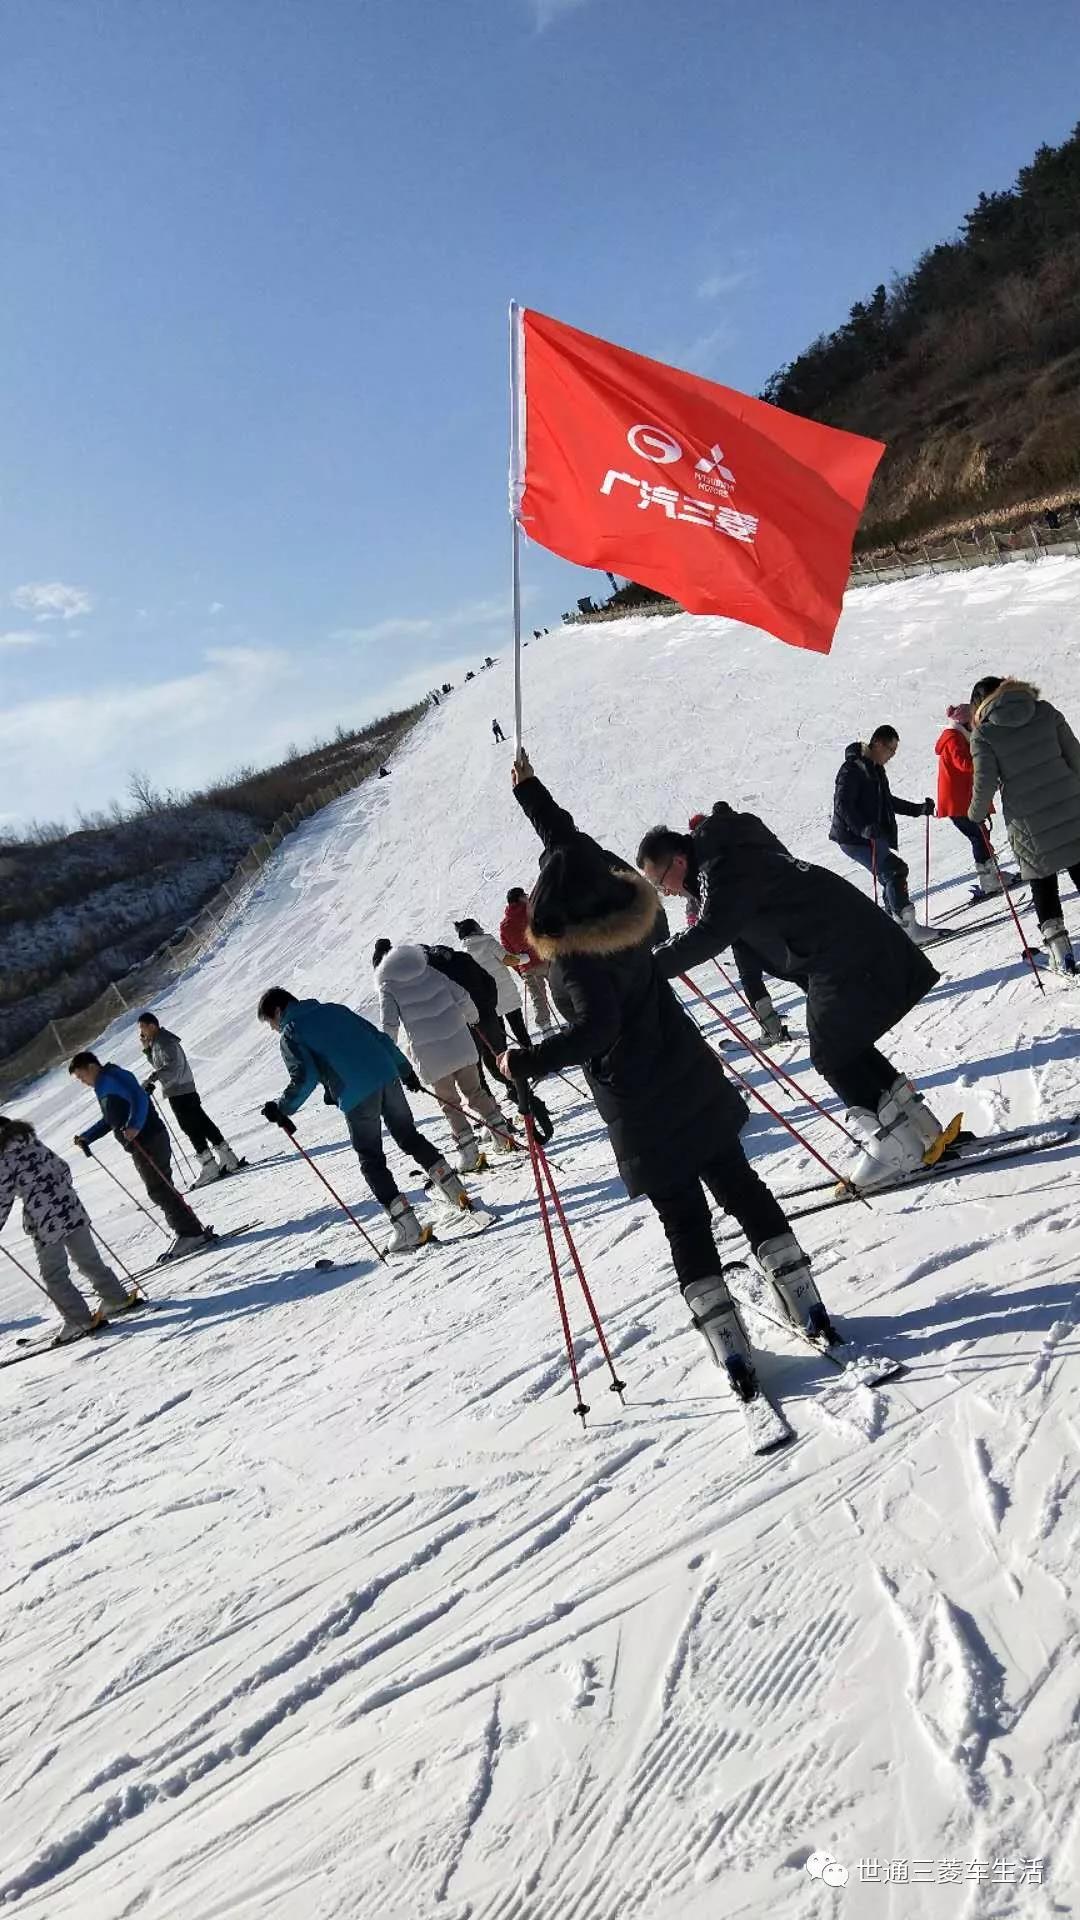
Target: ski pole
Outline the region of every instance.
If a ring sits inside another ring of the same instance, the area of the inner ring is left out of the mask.
[[[106,1171],[109,1176],[125,1195],[167,1238],[171,1237],[168,1230],[130,1190],[105,1161],[98,1161],[88,1146],[84,1150],[87,1156]]]
[[[352,1211],[317,1165],[313,1157],[303,1146],[297,1137],[295,1126],[287,1116],[283,1116],[284,1124],[280,1120],[278,1123],[298,1152],[308,1164],[341,1209],[348,1217],[372,1250],[386,1267],[389,1263],[387,1257],[368,1234]]]
[[[5,1246],[0,1245],[0,1250],[37,1289],[52,1304],[51,1297],[43,1283],[33,1275],[27,1266]]]
[[[871,850],[871,866],[873,882],[874,902],[875,906],[879,905],[879,895],[877,869],[876,839],[872,837],[870,842]]]
[[[478,1028],[474,1030],[474,1038],[478,1038],[486,1049],[497,1066],[499,1056],[493,1043]],[[580,1090],[570,1081],[565,1073],[556,1070],[551,1077],[556,1077],[563,1081],[577,1097],[580,1097]],[[502,1084],[513,1085],[511,1081]]]
[[[929,925],[929,896],[930,874],[930,817],[928,814],[925,819],[925,848],[924,871],[924,921]]]
[[[726,1016],[715,1002],[686,976],[682,976],[686,984],[719,1015],[755,1058],[780,1084],[786,1084],[796,1095],[837,1128],[852,1145],[860,1147],[861,1143],[851,1131],[809,1093],[805,1090],[792,1074],[775,1062],[745,1033]],[[721,973],[727,978],[725,971],[720,967]]]
[[[129,1280],[134,1281],[135,1277],[122,1259],[117,1255],[97,1229],[91,1225],[91,1231],[108,1256],[116,1263]]]
[[[731,1074],[740,1084],[829,1174],[836,1179],[841,1186],[864,1204],[870,1206],[866,1198],[853,1183],[836,1169],[813,1146],[774,1106],[735,1069],[726,1063]],[[679,975],[680,979],[696,994],[703,999],[707,998],[686,975]],[[727,1016],[721,1014],[721,1018],[727,1020]]]
[[[741,986],[736,985],[718,959],[714,958],[713,963],[727,986],[732,991],[748,1012],[753,1013],[753,1008],[747,996],[742,990]]]
[[[194,1212],[186,1198],[176,1187],[168,1176],[162,1172],[150,1153],[140,1144],[138,1138],[134,1138],[131,1142],[132,1147],[151,1168],[154,1173],[181,1203],[194,1218]]]
[[[177,1133],[164,1110],[155,1100],[153,1093],[150,1097],[151,1104],[164,1123],[178,1158],[179,1163],[183,1165],[187,1175],[194,1178],[195,1170],[190,1158],[181,1143]]]
[[[546,1180],[551,1196],[598,1340],[611,1376],[610,1390],[618,1394],[623,1405],[626,1383],[618,1377],[600,1318],[573,1238],[565,1214],[562,1202],[543,1148],[535,1138],[535,1130],[531,1114],[526,1114],[526,1131],[532,1142],[534,1151]]]
[[[984,843],[989,857],[992,861],[1001,887],[1011,912],[1026,959],[1031,968],[1040,991],[1045,996],[1046,989],[1039,969],[1025,935],[1011,894],[1006,884],[985,824],[982,829]]]

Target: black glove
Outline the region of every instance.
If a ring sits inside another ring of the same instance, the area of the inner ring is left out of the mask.
[[[152,1096],[156,1088],[157,1084],[156,1076],[151,1075],[142,1084],[143,1090],[148,1096]]]
[[[291,1118],[281,1108],[277,1102],[271,1101],[264,1104],[261,1110],[263,1115],[267,1120],[283,1129],[286,1133],[292,1136],[296,1134],[296,1128]]]
[[[74,1137],[74,1143],[87,1157],[91,1157],[90,1146],[81,1134]]]
[[[415,1094],[421,1093],[424,1089],[415,1071],[410,1067],[405,1067],[399,1070],[399,1078],[402,1085],[409,1091]]]
[[[923,811],[927,817],[934,817],[936,813],[935,801],[931,798],[927,797],[924,802]]]

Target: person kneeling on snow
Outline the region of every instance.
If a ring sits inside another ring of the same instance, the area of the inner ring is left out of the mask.
[[[213,1237],[213,1229],[204,1227],[172,1183],[171,1143],[164,1123],[134,1075],[114,1063],[101,1063],[93,1052],[84,1051],[73,1056],[68,1073],[95,1092],[103,1117],[84,1133],[75,1135],[75,1144],[88,1154],[91,1145],[111,1131],[129,1154],[151,1202],[161,1210],[176,1238],[163,1260],[186,1254]]]
[[[748,1111],[701,1032],[657,971],[652,943],[657,903],[652,888],[630,869],[611,866],[612,856],[585,834],[538,780],[523,753],[514,766],[515,798],[543,842],[541,873],[528,902],[529,937],[548,964],[555,1004],[567,1029],[503,1056],[507,1072],[531,1082],[570,1066],[583,1066],[596,1107],[606,1123],[621,1177],[631,1198],[644,1193],[662,1220],[682,1293],[716,1361],[741,1399],[754,1399],[757,1384],[749,1340],[724,1278],[705,1189],[739,1222],[785,1313],[809,1334],[830,1344],[838,1338],[821,1301],[808,1262],[777,1200],[746,1159],[739,1137]]]
[[[178,1037],[162,1026],[156,1015],[148,1011],[137,1016],[141,1047],[154,1072],[142,1083],[145,1092],[151,1096],[158,1087],[168,1100],[179,1125],[195,1150],[201,1169],[190,1190],[199,1189],[240,1168],[241,1162],[214,1122],[205,1112],[183,1047]]]
[[[387,1251],[404,1251],[420,1244],[421,1230],[413,1208],[400,1192],[386,1162],[382,1139],[383,1124],[401,1150],[419,1163],[440,1193],[455,1209],[469,1206],[465,1187],[440,1154],[417,1128],[401,1085],[419,1092],[419,1081],[399,1048],[370,1022],[344,1005],[299,999],[282,987],[271,987],[260,997],[257,1017],[279,1034],[282,1058],[291,1076],[283,1094],[261,1107],[265,1118],[292,1134],[291,1117],[321,1083],[328,1103],[340,1107],[366,1183],[394,1223]]]
[[[23,1201],[22,1226],[33,1245],[44,1290],[63,1318],[59,1341],[96,1330],[106,1322],[107,1312],[124,1312],[141,1300],[136,1288],[128,1289],[102,1258],[95,1244],[88,1215],[75,1189],[69,1165],[45,1145],[28,1122],[0,1114],[0,1230],[6,1222],[17,1197]],[[94,1311],[71,1279],[69,1259],[92,1284],[103,1306]]]
[[[506,1123],[492,1095],[481,1086],[477,1050],[471,1031],[479,1016],[470,995],[454,980],[430,964],[421,945],[407,943],[391,947],[376,968],[375,979],[380,993],[380,1022],[384,1033],[393,1041],[403,1025],[418,1075],[443,1106],[458,1152],[458,1170],[466,1174],[478,1166],[480,1155],[469,1112],[485,1121],[492,1144],[498,1151],[514,1151],[517,1143],[509,1136]]]
[[[861,1188],[884,1184],[939,1157],[947,1141],[938,1120],[913,1086],[873,1043],[923,998],[940,977],[924,953],[858,890],[832,872],[793,858],[757,818],[719,803],[691,836],[658,825],[644,836],[636,861],[652,885],[667,895],[699,898],[699,923],[655,951],[656,966],[667,980],[687,972],[744,937],[770,971],[783,978],[799,978],[807,997],[807,1027],[812,1065],[843,1100],[865,1146],[851,1179]]]

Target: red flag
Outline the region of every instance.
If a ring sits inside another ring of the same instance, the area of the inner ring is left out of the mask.
[[[853,537],[884,444],[802,418],[740,393],[606,342],[532,310],[523,310],[518,366],[520,427],[519,520],[529,537],[577,564],[618,572],[670,595],[690,612],[729,615],[798,647],[829,652],[849,574]]]

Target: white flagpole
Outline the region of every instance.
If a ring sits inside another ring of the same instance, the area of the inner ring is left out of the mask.
[[[521,613],[520,566],[520,511],[524,482],[523,459],[524,397],[521,307],[512,301],[509,310],[510,350],[510,506],[512,521],[512,603],[514,646],[514,749],[516,757],[522,750]]]

